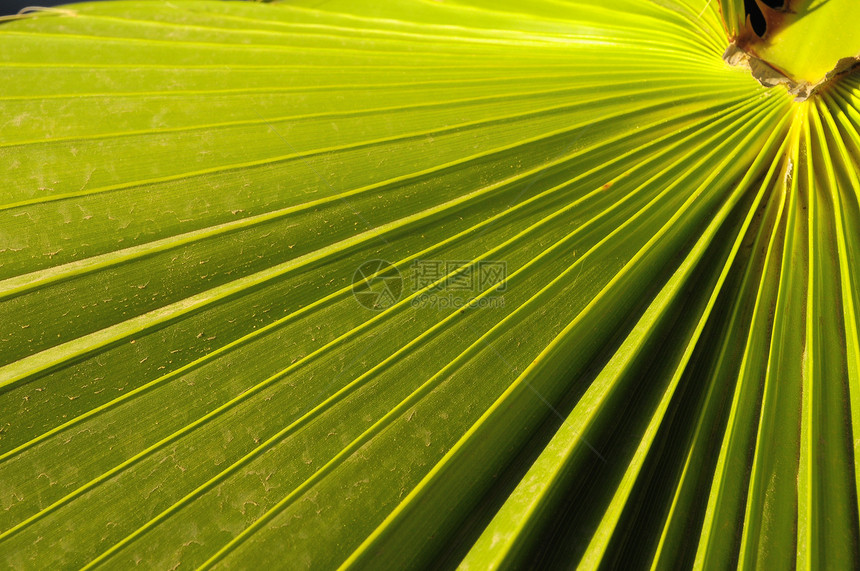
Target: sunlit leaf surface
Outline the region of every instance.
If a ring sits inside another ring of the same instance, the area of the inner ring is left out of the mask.
[[[860,428],[857,255],[860,247],[860,78],[848,75],[802,104],[722,61],[728,38],[716,0],[304,0],[273,4],[171,0],[81,4],[0,23],[0,556],[7,568],[249,568],[570,567],[844,569],[858,563],[857,444]]]

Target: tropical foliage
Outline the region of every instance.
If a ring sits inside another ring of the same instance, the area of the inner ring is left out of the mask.
[[[744,3],[701,0],[298,0],[274,4],[173,0],[162,2],[100,2],[40,11],[0,24],[0,559],[9,568],[264,568],[545,567],[850,568],[859,562],[857,444],[860,440],[860,261],[860,76],[846,72],[799,102],[783,86],[763,87],[749,71],[723,61],[730,39],[751,38]],[[790,47],[829,30],[818,18],[804,36],[773,47],[808,21],[793,13],[794,24],[748,44],[752,53],[810,85],[847,53],[852,37],[795,73]],[[821,11],[851,29],[854,1],[833,0]]]

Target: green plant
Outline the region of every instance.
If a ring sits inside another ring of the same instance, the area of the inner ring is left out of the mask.
[[[254,3],[173,0],[77,4],[0,24],[0,452],[0,561],[10,568],[177,567],[391,568],[461,565],[470,569],[523,566],[850,568],[858,563],[857,441],[860,424],[857,257],[860,244],[860,76],[852,72],[855,43],[858,14],[855,0],[793,3],[782,17],[757,1],[768,29],[758,34],[742,1],[672,0],[415,0]]]

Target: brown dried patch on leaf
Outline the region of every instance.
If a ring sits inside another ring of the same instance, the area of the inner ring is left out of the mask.
[[[806,99],[811,94],[808,89],[808,85],[795,82],[788,77],[782,72],[761,59],[749,53],[738,45],[730,44],[723,57],[730,65],[747,68],[755,78],[765,87],[774,87],[784,84],[789,91],[800,99]]]
[[[804,101],[834,79],[860,69],[860,62],[858,58],[850,57],[840,60],[831,72],[820,82],[813,84],[806,82],[797,82],[778,69],[767,62],[746,51],[737,45],[730,44],[723,57],[726,62],[733,66],[743,67],[747,68],[756,80],[765,87],[774,87],[782,85],[799,101]]]

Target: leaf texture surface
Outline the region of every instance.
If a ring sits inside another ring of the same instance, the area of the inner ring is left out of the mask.
[[[722,61],[728,37],[718,3],[705,0],[457,0],[300,0],[275,4],[173,0],[76,4],[0,24],[0,542],[0,562],[7,568],[431,568],[815,568],[850,568],[859,562],[856,444],[860,427],[857,255],[860,247],[860,77],[845,75],[802,104]]]

